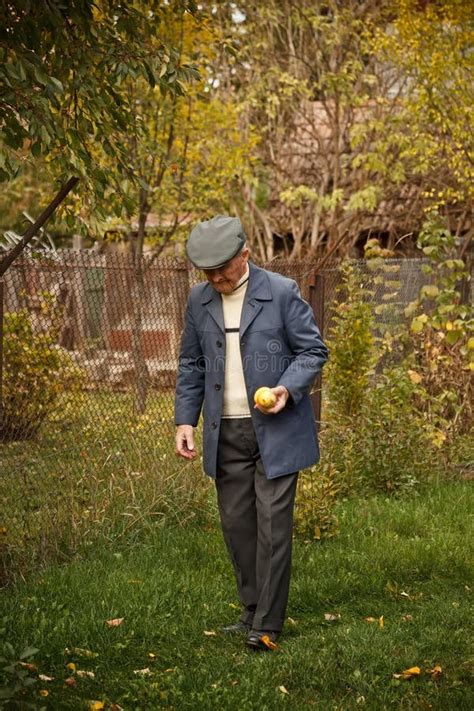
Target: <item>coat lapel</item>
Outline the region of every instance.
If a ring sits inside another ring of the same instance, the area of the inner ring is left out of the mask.
[[[220,294],[216,291],[208,284],[205,290],[201,301],[211,316],[222,333],[225,333],[224,319],[223,316],[222,302]]]
[[[249,283],[244,301],[241,318],[240,327],[240,336],[244,336],[243,335],[260,312],[263,307],[262,301],[271,300],[272,298],[269,282],[264,270],[257,267],[249,262],[250,275],[249,273]]]

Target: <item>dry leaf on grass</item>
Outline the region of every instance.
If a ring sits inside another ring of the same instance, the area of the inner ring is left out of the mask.
[[[145,669],[134,670],[133,673],[138,676],[147,676],[151,675],[152,672],[151,672],[150,668],[143,668]]]
[[[38,677],[38,679],[44,682],[50,682],[54,680],[54,677],[51,677],[44,674],[39,674]]]
[[[283,694],[289,694],[289,692],[284,685],[280,685],[278,688],[279,691]]]
[[[16,663],[23,668],[31,672],[37,672],[38,668],[35,664],[20,661]]]
[[[42,697],[47,697],[49,695],[49,691],[45,689],[41,689],[40,691],[39,689],[39,695]]]
[[[263,643],[268,649],[274,650],[278,648],[278,645],[270,639],[268,635],[263,635],[260,639]]]
[[[99,701],[91,701],[89,707],[89,711],[100,711],[105,708],[104,703],[105,702]]]
[[[76,673],[78,677],[83,678],[95,678],[95,673],[92,671],[82,670],[78,670]]]
[[[420,676],[422,670],[417,666],[409,668],[400,673],[393,674],[394,679],[411,679]]]
[[[77,684],[76,679],[73,677],[69,677],[64,680],[64,684],[68,687],[75,687]]]
[[[114,618],[116,619],[107,620],[106,623],[109,627],[116,627],[122,625],[124,618]]]
[[[324,615],[324,619],[329,622],[335,622],[340,621],[341,617],[340,613],[332,614],[334,613],[325,613]]]
[[[217,635],[217,633],[213,630],[204,630],[204,635],[210,637],[216,637]]]
[[[440,665],[436,665],[431,669],[427,669],[426,671],[432,678],[436,679],[440,677],[442,673],[442,669]]]
[[[83,648],[77,647],[67,648],[66,646],[65,650],[65,654],[77,656],[87,658],[96,658],[99,656],[98,653]]]
[[[70,672],[75,673],[76,671],[76,664],[71,662],[66,665],[66,670],[67,668]]]

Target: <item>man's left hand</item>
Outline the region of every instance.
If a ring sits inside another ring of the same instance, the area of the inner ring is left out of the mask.
[[[257,404],[255,404],[254,408],[259,410],[263,414],[276,414],[282,410],[285,406],[289,397],[289,393],[285,386],[280,385],[270,389],[277,399],[275,405],[271,408],[264,408]]]

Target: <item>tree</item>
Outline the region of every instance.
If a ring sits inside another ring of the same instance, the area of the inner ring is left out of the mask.
[[[0,11],[0,81],[2,88],[0,103],[0,125],[4,136],[0,158],[0,179],[7,180],[17,175],[24,166],[43,156],[51,178],[61,178],[72,173],[81,175],[83,188],[96,209],[107,188],[109,200],[119,203],[120,193],[117,175],[127,174],[127,157],[123,142],[133,118],[132,108],[123,89],[124,83],[141,78],[151,86],[159,86],[162,95],[184,92],[183,83],[196,73],[193,67],[179,64],[176,50],[162,39],[162,17],[169,9],[157,0],[119,3],[108,0],[71,0],[67,3],[51,0],[47,3],[32,3],[27,0],[7,0]],[[116,173],[108,176],[94,161],[94,147],[98,143],[113,159]],[[173,12],[185,14],[196,10],[194,0],[174,0]]]

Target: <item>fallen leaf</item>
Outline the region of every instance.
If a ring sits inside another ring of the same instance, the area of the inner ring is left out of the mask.
[[[16,663],[23,668],[31,672],[37,672],[38,668],[35,664],[20,661]]]
[[[106,623],[109,627],[115,627],[119,626],[123,623],[124,619],[125,618],[114,618],[116,619],[107,620]]]
[[[174,673],[176,670],[176,668],[168,668],[164,670],[164,673]]]
[[[231,680],[230,683],[231,687],[232,686],[238,685],[238,680]]]
[[[213,683],[212,685],[211,683],[211,688],[217,689],[218,688],[218,684],[217,683]]]
[[[278,645],[270,639],[268,635],[263,635],[260,639],[264,644],[267,648],[273,650],[278,648]]]
[[[143,582],[143,580],[137,579],[129,579],[128,582],[130,584],[142,584]]]
[[[77,672],[76,671],[76,664],[71,662],[66,665],[66,668],[73,673]]]
[[[64,684],[69,687],[73,687],[77,685],[76,679],[73,677],[69,677],[64,680]]]
[[[204,635],[209,637],[213,637],[217,636],[217,633],[213,630],[204,630]]]
[[[46,682],[50,682],[54,680],[54,677],[51,677],[44,674],[39,674],[38,677],[39,680]]]
[[[49,691],[45,689],[41,689],[40,691],[39,689],[39,695],[42,697],[47,697],[49,695]]]
[[[421,382],[422,380],[422,376],[417,372],[412,370],[408,370],[407,372],[412,383],[417,384]]]
[[[383,629],[384,627],[384,617],[383,615],[379,617],[378,622],[380,628]]]
[[[442,669],[440,665],[436,665],[431,669],[426,670],[428,674],[432,676],[432,678],[436,679],[440,677],[442,673]]]
[[[397,679],[403,678],[404,679],[410,679],[418,676],[421,674],[421,670],[419,667],[415,666],[407,669],[402,672],[398,674],[393,674],[393,677]]]
[[[287,618],[288,623],[292,626],[297,626],[297,621],[290,617]]]
[[[65,648],[65,653],[69,655],[73,655],[86,658],[96,658],[99,656],[98,653],[91,651],[87,649],[76,647],[70,648]]]
[[[363,618],[364,620],[365,621],[369,623],[373,623],[377,621],[377,618],[369,616]]]
[[[133,673],[138,676],[147,676],[151,675],[152,672],[151,672],[150,668],[143,668],[145,669],[134,670]]]
[[[151,652],[148,653],[148,658],[151,660],[155,660],[156,658],[156,654],[155,654]]]
[[[101,701],[91,701],[89,707],[89,711],[100,711],[105,708],[104,707],[104,703]]]
[[[78,677],[83,678],[95,678],[95,673],[92,671],[82,670],[78,670],[76,673]]]
[[[229,603],[229,607],[236,610],[240,610],[240,607],[234,603]]]
[[[336,622],[340,620],[341,619],[341,615],[339,613],[335,614],[329,613],[325,613],[324,616],[325,620],[331,622]]]
[[[122,709],[124,708],[119,705],[114,703],[115,704],[111,704],[109,708],[110,710],[111,711],[125,711]]]
[[[406,614],[402,616],[402,620],[408,622],[412,621],[413,620],[413,616],[410,614]]]
[[[279,691],[283,694],[289,694],[289,692],[284,685],[280,685],[278,688]]]

